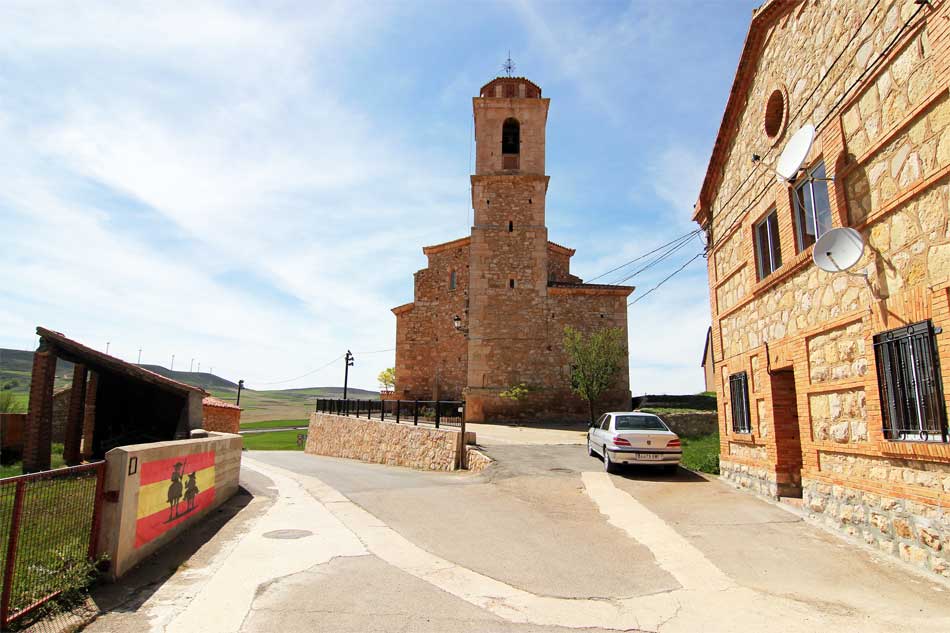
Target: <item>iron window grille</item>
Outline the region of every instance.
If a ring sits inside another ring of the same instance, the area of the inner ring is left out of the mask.
[[[777,211],[774,209],[755,226],[754,233],[756,249],[756,257],[759,280],[763,279],[779,268],[782,264],[778,225]]]
[[[751,427],[749,407],[748,386],[748,380],[746,371],[730,375],[729,379],[730,387],[730,401],[732,413],[732,426],[733,432],[746,434],[751,433]]]
[[[816,242],[819,237],[832,228],[832,219],[826,172],[824,162],[819,162],[816,166],[809,170],[801,183],[795,187],[793,197],[795,213],[795,221],[799,253]]]
[[[875,335],[873,340],[881,405],[884,437],[889,440],[948,442],[947,419],[935,334],[939,333],[928,320]]]

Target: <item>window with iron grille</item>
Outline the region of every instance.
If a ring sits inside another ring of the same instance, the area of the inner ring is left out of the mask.
[[[935,336],[938,332],[929,320],[878,334],[873,339],[881,404],[884,438],[891,440],[948,442],[947,419]]]
[[[749,408],[748,385],[746,372],[739,373],[730,375],[729,379],[730,389],[730,399],[732,415],[732,428],[734,433],[751,433],[751,428]]]

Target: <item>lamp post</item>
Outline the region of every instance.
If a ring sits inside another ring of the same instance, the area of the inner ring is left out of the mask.
[[[462,320],[460,316],[456,314],[453,319],[453,325],[456,331],[466,334],[468,333],[468,328],[462,326]]]
[[[354,365],[354,357],[351,351],[347,350],[345,357],[345,371],[344,384],[343,399],[346,400],[347,398],[348,380],[348,371],[349,367]]]
[[[237,394],[236,405],[239,406],[240,402],[240,400],[241,392],[244,386],[244,380],[240,379],[238,383],[238,389]]]

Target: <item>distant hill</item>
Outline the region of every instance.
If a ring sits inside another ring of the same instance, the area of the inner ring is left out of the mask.
[[[17,350],[0,348],[0,389],[24,393],[29,391],[32,369],[33,355],[32,351]],[[73,363],[63,360],[57,360],[55,388],[59,389],[69,385],[73,370]]]
[[[161,375],[183,383],[199,387],[208,390],[227,390],[231,389],[236,390],[238,386],[237,383],[229,381],[216,375],[205,372],[188,372],[171,370],[161,366],[148,364],[141,364],[140,367]]]

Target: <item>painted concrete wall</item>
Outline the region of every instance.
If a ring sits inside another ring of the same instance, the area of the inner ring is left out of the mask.
[[[119,578],[148,556],[200,521],[210,511],[237,492],[241,460],[242,440],[239,435],[211,432],[207,438],[160,442],[119,447],[111,450],[106,454],[105,496],[98,552],[109,557],[111,578]],[[176,504],[168,503],[169,493],[173,488],[176,469],[181,493]],[[195,494],[189,495],[189,486]]]

